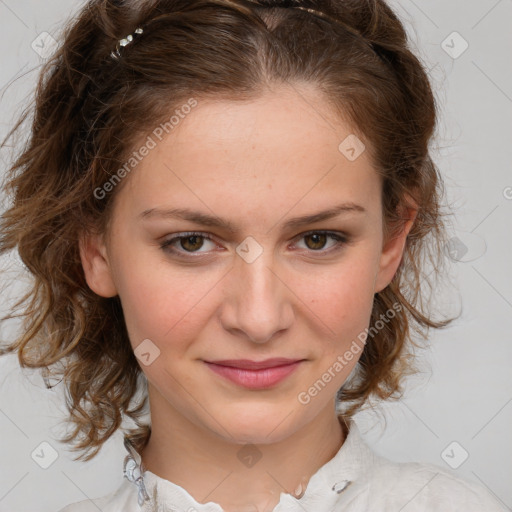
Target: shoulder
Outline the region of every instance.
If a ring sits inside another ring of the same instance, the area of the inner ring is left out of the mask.
[[[125,479],[119,488],[111,493],[100,498],[85,500],[67,505],[58,512],[98,512],[99,509],[103,512],[139,512],[140,510],[137,504],[137,487]]]
[[[398,505],[408,512],[420,511],[425,512],[441,510],[463,510],[467,512],[503,512],[505,509],[489,490],[477,483],[464,479],[445,469],[432,464],[414,463],[397,463],[378,456],[375,465],[368,477],[368,487],[370,503],[381,506],[385,503],[395,507]]]

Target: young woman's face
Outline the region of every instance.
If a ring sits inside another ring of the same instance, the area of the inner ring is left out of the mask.
[[[339,145],[353,133],[349,126],[329,116],[329,108],[313,88],[281,87],[252,102],[200,102],[165,138],[154,147],[129,176],[116,198],[109,243],[94,257],[83,251],[83,260],[89,284],[99,295],[120,297],[130,338],[156,402],[197,425],[226,438],[263,444],[286,437],[325,411],[332,415],[336,393],[361,355],[363,333],[369,324],[374,294],[389,284],[401,259],[404,237],[383,246],[380,180],[364,151],[354,160],[348,144]],[[286,370],[249,371],[226,370],[206,362],[244,359],[260,362],[274,357],[301,361]]]

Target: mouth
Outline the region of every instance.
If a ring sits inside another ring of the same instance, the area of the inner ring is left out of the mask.
[[[304,360],[277,358],[262,361],[240,360],[203,361],[214,373],[240,386],[251,389],[263,389],[272,387],[283,381],[297,369]]]
[[[282,358],[274,358],[261,361],[256,361],[243,359],[233,360],[223,360],[205,361],[205,362],[219,365],[229,367],[242,369],[249,370],[256,370],[272,368],[291,364],[302,361],[298,359]]]

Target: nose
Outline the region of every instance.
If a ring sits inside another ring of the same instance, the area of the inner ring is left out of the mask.
[[[256,260],[249,263],[239,256],[235,261],[233,270],[229,276],[229,281],[225,283],[225,289],[224,300],[221,313],[221,321],[224,328],[232,334],[245,337],[255,343],[264,343],[274,338],[276,334],[289,328],[294,321],[293,300],[293,293],[273,263],[273,256],[264,252]]]

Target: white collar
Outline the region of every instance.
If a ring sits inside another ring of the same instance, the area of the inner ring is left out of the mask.
[[[354,485],[355,481],[363,486],[374,463],[375,455],[366,444],[353,420],[347,420],[348,433],[344,442],[334,457],[318,469],[312,476],[303,495],[299,498],[284,492],[280,492],[280,500],[273,512],[301,512],[312,509],[316,512],[330,512],[334,507],[346,502],[359,485]],[[223,512],[221,506],[215,502],[199,503],[182,487],[170,481],[164,479],[147,470],[140,471],[140,456],[127,446],[130,454],[126,457],[124,467],[124,476],[138,487],[139,504],[141,512],[185,512],[192,509],[198,512]]]

